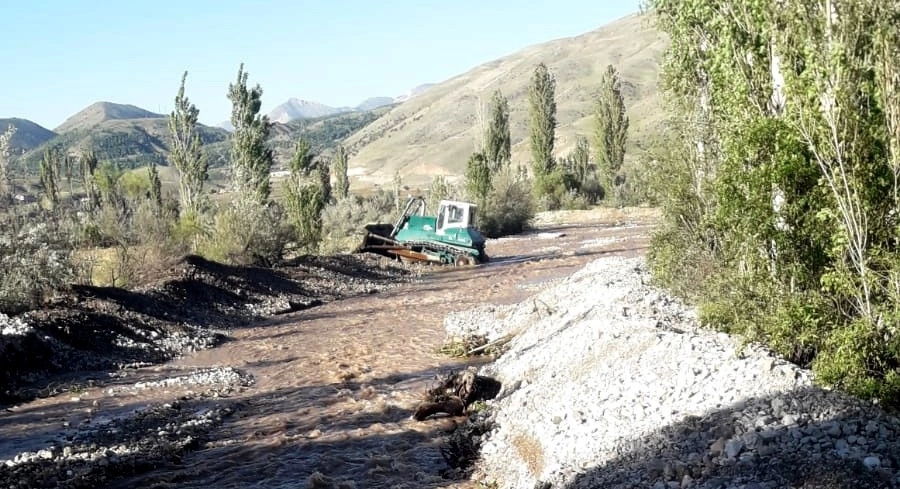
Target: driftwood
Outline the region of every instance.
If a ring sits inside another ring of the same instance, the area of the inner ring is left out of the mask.
[[[494,398],[499,392],[501,384],[493,378],[476,375],[472,369],[460,372],[452,373],[443,379],[439,385],[427,391],[426,400],[418,406],[413,416],[414,420],[421,421],[433,415],[442,413],[452,416],[460,416],[464,414],[467,407],[475,402]]]

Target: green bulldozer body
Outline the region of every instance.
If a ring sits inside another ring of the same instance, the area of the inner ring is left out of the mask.
[[[394,224],[384,223],[367,225],[365,238],[356,252],[371,252],[397,258],[460,265],[472,265],[487,261],[485,250],[485,238],[475,227],[477,208],[475,204],[463,202],[444,200],[440,202],[437,216],[425,216],[425,201],[420,197],[412,197],[407,203],[406,207]]]

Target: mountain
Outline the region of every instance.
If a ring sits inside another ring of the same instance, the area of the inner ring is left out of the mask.
[[[316,102],[308,101],[295,98],[291,98],[286,102],[279,105],[272,110],[268,115],[271,122],[285,123],[302,118],[315,118],[333,115],[339,113],[352,111],[354,109],[348,108],[337,108],[329,106]]]
[[[104,122],[114,120],[143,119],[152,119],[165,118],[164,115],[154,113],[132,105],[120,104],[100,101],[89,106],[70,117],[54,130],[58,134],[74,131],[85,130],[90,129]]]
[[[449,179],[463,175],[468,157],[475,150],[483,132],[478,115],[482,107],[486,108],[494,91],[498,89],[509,99],[513,164],[527,164],[530,160],[527,137],[529,122],[527,94],[531,76],[536,65],[544,62],[556,78],[557,125],[555,155],[562,156],[574,147],[576,134],[589,135],[592,130],[593,99],[603,71],[608,64],[614,64],[620,72],[623,93],[631,124],[626,165],[630,163],[637,151],[658,128],[662,115],[658,97],[657,83],[660,63],[667,40],[651,26],[648,17],[636,14],[624,18],[588,33],[532,46],[510,55],[478,66],[465,73],[430,87],[399,105],[345,141],[351,155],[349,160],[352,185],[363,187],[390,182],[397,170],[406,184],[427,185],[435,175],[447,175]]]
[[[391,97],[372,97],[365,100],[356,106],[354,110],[361,111],[365,111],[375,109],[395,103],[395,99]]]
[[[419,95],[423,93],[430,88],[436,85],[435,83],[427,83],[415,87],[406,93],[395,98],[394,101],[397,102],[404,102]]]
[[[276,162],[286,162],[292,157],[296,146],[297,140],[302,137],[310,143],[314,154],[324,154],[348,137],[385,114],[391,108],[385,105],[371,110],[359,110],[330,115],[319,118],[310,118],[298,119],[285,124],[274,124],[270,130],[269,146],[273,148],[276,158]]]
[[[167,118],[162,116],[156,117],[141,117],[130,119],[109,119],[93,124],[89,128],[71,129],[60,133],[25,154],[22,158],[27,168],[36,168],[45,148],[57,148],[76,154],[92,150],[100,161],[111,161],[125,168],[137,167],[151,163],[166,164],[166,156],[169,147],[170,135]],[[223,141],[228,137],[228,132],[223,129],[199,125],[199,131],[202,141],[207,144]],[[137,111],[136,115],[143,114]]]
[[[217,127],[225,130],[229,132],[232,132],[234,128],[230,120],[228,120],[221,122],[213,127]]]
[[[16,127],[16,132],[13,136],[10,142],[11,149],[16,153],[21,153],[37,147],[55,136],[55,133],[29,120],[18,118],[0,118],[0,133],[5,132],[10,125]]]

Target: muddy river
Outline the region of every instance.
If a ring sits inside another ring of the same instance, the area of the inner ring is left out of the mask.
[[[56,432],[87,423],[99,424],[149,406],[169,403],[204,390],[202,385],[164,381],[184,373],[228,366],[252,378],[252,384],[193,403],[191,409],[227,405],[230,413],[200,444],[169,463],[107,481],[108,487],[265,488],[298,487],[475,487],[470,481],[445,479],[440,475],[447,466],[440,452],[442,437],[460,418],[440,418],[417,422],[409,418],[425,391],[441,375],[480,360],[453,359],[439,352],[445,337],[442,320],[450,312],[486,303],[510,303],[523,300],[543,283],[565,277],[590,260],[610,254],[640,254],[647,246],[651,218],[643,214],[598,213],[569,216],[576,223],[547,224],[527,235],[490,241],[487,250],[493,261],[473,268],[430,269],[418,283],[407,284],[379,293],[342,300],[230,330],[231,342],[161,365],[130,372],[122,385],[143,381],[145,389],[117,390],[115,374],[101,387],[87,387],[83,391],[32,401],[0,416],[0,459],[45,446]]]

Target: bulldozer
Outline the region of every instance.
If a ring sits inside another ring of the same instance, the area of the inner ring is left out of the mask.
[[[426,201],[418,196],[409,199],[403,211],[394,223],[366,224],[364,239],[355,252],[368,252],[408,261],[419,261],[461,266],[477,265],[488,260],[485,250],[485,237],[475,228],[476,222],[477,205],[471,203],[448,200],[440,200],[436,217],[426,215]]]

